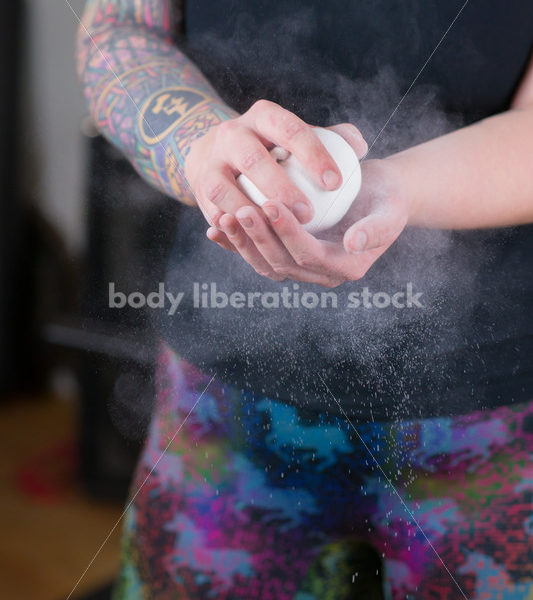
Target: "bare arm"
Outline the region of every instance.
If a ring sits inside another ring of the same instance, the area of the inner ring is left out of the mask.
[[[97,127],[109,140],[126,154],[139,173],[152,184],[168,194],[189,203],[195,202],[183,175],[183,165],[192,142],[202,136],[212,126],[233,117],[236,113],[226,106],[193,63],[173,45],[171,37],[171,23],[168,0],[88,0],[78,34],[78,71],[83,84],[91,115]]]
[[[533,223],[533,60],[522,81],[510,110],[381,160],[367,160],[362,163],[363,186],[344,221],[321,240],[309,235],[283,206],[274,202],[266,202],[262,208],[270,217],[270,225],[275,237],[257,220],[246,232],[276,273],[295,279],[319,282],[326,274],[334,286],[344,281],[360,279],[397,238],[406,224],[437,228],[463,229],[495,227]],[[242,208],[237,213],[237,218],[254,216],[250,208]],[[299,274],[303,267],[307,273],[305,279]],[[284,255],[278,250],[281,243],[285,249]],[[223,246],[225,240],[216,239]]]
[[[361,278],[378,258],[390,247],[407,224],[430,227],[460,229],[505,226],[533,222],[533,60],[508,111],[381,160],[368,160],[363,163],[363,187],[344,221],[323,240],[317,239],[305,232],[290,213],[278,202],[266,202],[262,209],[269,215],[271,234],[257,217],[246,232],[276,274],[296,279],[319,282],[327,274],[331,285]],[[237,218],[253,218],[251,208],[242,208],[237,213]],[[251,264],[256,265],[240,249],[240,245],[236,247]],[[225,240],[216,240],[226,247]],[[299,273],[305,268],[305,278]],[[280,243],[285,252],[279,251]],[[229,236],[228,228],[223,231]]]
[[[408,224],[444,228],[478,228],[517,225],[533,222],[533,65],[532,61],[513,102],[511,109],[503,113],[483,120],[475,124],[409,149],[387,159],[396,171],[410,205]]]
[[[126,154],[139,173],[152,184],[168,194],[190,204],[197,203],[209,224],[217,226],[223,213],[234,214],[238,209],[251,203],[236,185],[235,177],[242,172],[269,198],[281,199],[303,223],[312,217],[310,203],[268,152],[272,146],[281,145],[297,157],[317,183],[328,189],[336,189],[341,181],[337,166],[309,126],[295,115],[272,102],[258,101],[244,115],[239,115],[223,103],[195,65],[173,44],[169,12],[170,0],[88,0],[78,35],[79,76],[82,80],[91,115],[98,129],[114,144]],[[346,126],[342,130],[362,154],[367,147],[355,126]],[[261,271],[271,274],[272,270],[263,265]]]

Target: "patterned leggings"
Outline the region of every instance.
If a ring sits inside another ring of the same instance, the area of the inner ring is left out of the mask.
[[[265,397],[248,395],[213,381],[195,405],[210,378],[180,360],[168,346],[162,346],[158,367],[157,396],[150,432],[132,487],[132,495],[140,488],[126,514],[123,541],[123,565],[113,600],[242,600],[342,600],[346,599],[473,600],[533,600],[533,403],[511,406],[465,416],[351,426],[343,418],[309,413]]]

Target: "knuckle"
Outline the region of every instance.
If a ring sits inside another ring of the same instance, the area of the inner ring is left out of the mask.
[[[243,151],[239,162],[241,167],[245,170],[249,170],[262,161],[266,158],[266,150],[263,148],[248,148]]]
[[[300,266],[305,268],[309,268],[317,266],[318,262],[319,262],[316,256],[308,252],[300,252],[294,257],[296,263]]]
[[[260,99],[255,102],[254,103],[250,109],[254,111],[255,112],[260,112],[265,110],[270,109],[273,103],[267,100],[264,99]]]
[[[273,271],[279,276],[285,278],[290,277],[291,273],[291,269],[288,265],[279,263],[276,263],[272,264]]]
[[[255,227],[253,232],[248,235],[253,239],[254,244],[257,246],[267,246],[270,240],[266,234],[262,231],[260,227]]]
[[[271,185],[266,195],[270,199],[289,207],[293,205],[297,202],[305,202],[306,198],[300,189],[291,183],[286,184],[282,181],[276,180],[275,185]]]
[[[290,140],[296,136],[302,133],[307,127],[305,123],[293,114],[289,113],[289,116],[285,120],[283,127],[286,137]]]
[[[235,235],[237,236],[232,236],[231,241],[234,247],[240,251],[244,250],[245,249],[247,245],[247,241],[245,237],[241,235]]]
[[[206,200],[216,205],[220,204],[224,199],[228,193],[227,184],[222,181],[214,181],[205,183],[203,187],[203,195]]]

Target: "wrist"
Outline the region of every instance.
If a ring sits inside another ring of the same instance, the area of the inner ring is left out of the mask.
[[[386,168],[393,186],[394,193],[401,197],[405,203],[407,208],[407,225],[419,225],[421,221],[421,209],[418,196],[412,182],[412,169],[408,157],[403,152],[390,156],[382,160],[386,164]]]
[[[191,146],[198,140],[208,133],[212,129],[221,123],[239,116],[238,113],[220,101],[212,100],[207,104],[199,108],[199,110],[185,122],[180,124],[173,132],[170,141],[174,143],[179,155],[180,164],[184,169],[186,160],[190,152]]]
[[[163,145],[164,149],[164,170],[168,179],[171,195],[188,205],[196,205],[196,200],[191,187],[192,180],[186,165],[192,146],[212,129],[224,121],[239,116],[236,112],[220,101],[212,100],[202,106],[192,115],[188,116],[186,120],[177,124],[167,137]]]

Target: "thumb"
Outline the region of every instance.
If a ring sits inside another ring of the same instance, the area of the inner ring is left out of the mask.
[[[390,245],[398,236],[404,228],[407,222],[407,215],[396,209],[389,206],[373,213],[361,219],[351,226],[344,234],[343,243],[345,250],[350,253],[357,253],[374,249]]]
[[[368,145],[358,128],[349,123],[342,123],[340,124],[334,125],[327,128],[340,135],[352,148],[355,152],[360,161],[366,154],[368,150]]]

